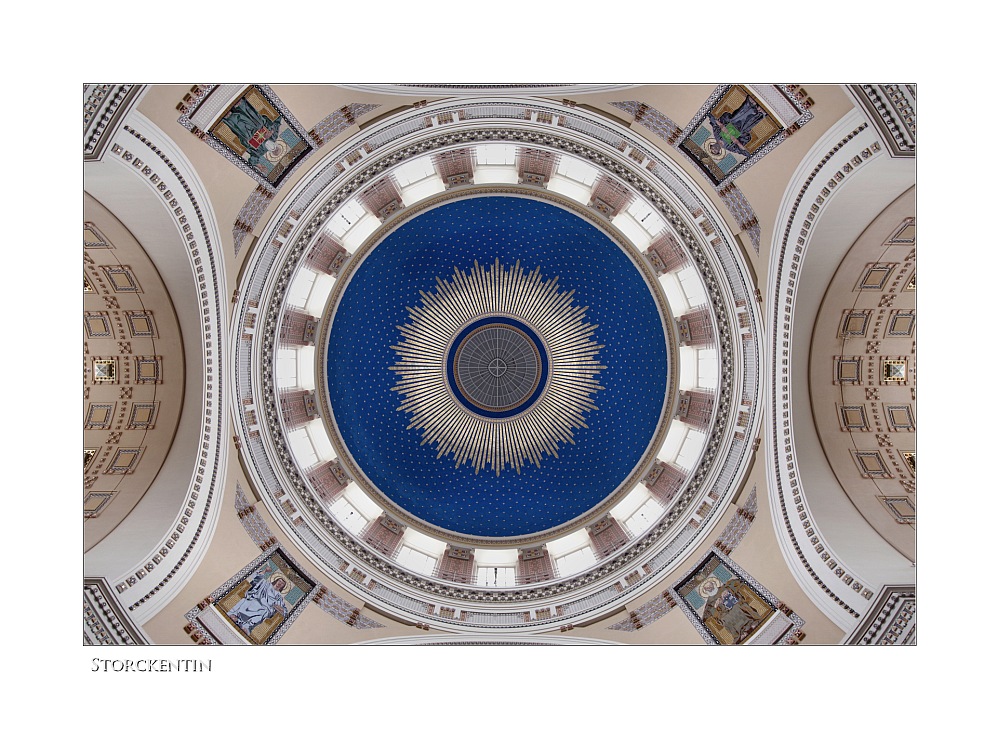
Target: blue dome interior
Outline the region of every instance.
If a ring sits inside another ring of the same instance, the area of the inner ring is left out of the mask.
[[[619,487],[642,457],[655,432],[666,394],[668,354],[661,318],[642,274],[613,240],[584,219],[556,205],[518,196],[480,196],[460,199],[423,212],[402,224],[368,253],[343,292],[331,325],[326,372],[333,415],[346,447],[369,481],[402,510],[439,528],[475,537],[518,537],[552,529],[594,508]],[[558,278],[559,289],[575,289],[574,304],[587,307],[586,320],[597,326],[592,338],[603,346],[596,358],[606,367],[596,378],[603,388],[592,397],[598,409],[585,414],[586,428],[574,432],[574,443],[563,443],[556,458],[543,456],[540,467],[528,464],[520,470],[479,471],[464,464],[457,468],[449,455],[438,459],[435,446],[421,443],[421,431],[407,428],[411,415],[398,409],[403,397],[391,389],[397,384],[395,344],[401,339],[398,327],[409,319],[407,308],[420,305],[420,291],[433,291],[436,278],[449,279],[456,267],[467,272],[475,261],[487,266],[497,259],[508,268],[518,260],[525,269],[539,268],[544,279]]]

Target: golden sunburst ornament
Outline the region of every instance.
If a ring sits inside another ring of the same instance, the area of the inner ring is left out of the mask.
[[[527,274],[519,262],[507,269],[497,260],[487,269],[474,262],[469,273],[456,268],[450,282],[437,278],[435,292],[420,292],[421,305],[407,309],[411,319],[399,327],[404,338],[394,346],[399,361],[390,368],[400,376],[394,389],[405,398],[398,409],[412,415],[408,428],[423,432],[422,444],[436,446],[438,458],[451,454],[457,467],[469,463],[477,472],[488,467],[498,475],[508,466],[519,472],[526,461],[540,467],[543,454],[557,458],[560,444],[573,443],[573,432],[586,426],[584,413],[598,409],[590,396],[602,389],[595,377],[604,368],[593,356],[603,347],[591,338],[597,325],[585,322],[586,307],[573,305],[574,291],[559,290],[558,277],[544,280],[538,268]]]

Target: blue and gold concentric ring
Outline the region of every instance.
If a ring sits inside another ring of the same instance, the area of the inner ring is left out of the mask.
[[[448,385],[459,403],[474,414],[490,418],[505,418],[519,415],[529,409],[538,400],[549,380],[549,357],[538,334],[521,321],[509,316],[486,316],[469,324],[459,332],[448,349],[445,368]],[[492,351],[490,347],[474,366],[462,367],[463,359],[471,359],[469,352],[479,339],[488,342],[504,342],[508,346]],[[524,374],[521,379],[511,382],[517,374]],[[506,391],[501,390],[503,384],[510,384]]]

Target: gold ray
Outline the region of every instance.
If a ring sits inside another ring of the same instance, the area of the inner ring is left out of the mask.
[[[594,357],[604,346],[591,339],[598,326],[585,321],[588,308],[574,305],[575,290],[560,290],[557,277],[545,280],[539,268],[527,271],[519,260],[507,269],[497,258],[486,268],[475,261],[467,272],[456,267],[450,280],[435,279],[435,291],[420,291],[420,306],[406,307],[410,320],[397,328],[403,338],[391,348],[397,353],[397,362],[389,367],[399,376],[393,389],[403,397],[398,409],[412,415],[407,428],[422,431],[422,443],[434,447],[439,458],[450,454],[457,468],[468,463],[477,473],[485,469],[499,475],[507,466],[519,472],[526,463],[540,468],[544,456],[558,458],[561,444],[572,444],[574,431],[587,427],[584,414],[598,409],[591,396],[603,389],[595,377],[604,367]],[[448,386],[444,368],[448,347],[457,332],[473,321],[488,315],[511,315],[533,329],[544,343],[549,361],[549,379],[537,401],[528,410],[508,418],[483,418],[460,405]]]

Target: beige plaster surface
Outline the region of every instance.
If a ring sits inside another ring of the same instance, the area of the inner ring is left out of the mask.
[[[87,338],[85,329],[86,361],[88,369],[95,357],[116,358],[118,382],[95,383],[91,372],[86,376],[84,386],[89,388],[89,397],[84,397],[84,419],[91,404],[114,404],[112,425],[107,429],[84,429],[84,447],[100,449],[85,474],[97,479],[84,493],[114,491],[115,495],[95,518],[84,519],[84,552],[89,551],[120,524],[143,497],[158,474],[174,439],[185,390],[185,372],[183,346],[176,314],[168,292],[156,268],[132,233],[98,201],[84,194],[84,220],[92,223],[114,245],[112,249],[90,249],[90,254],[98,270],[96,276],[87,271],[95,292],[83,294],[84,312],[122,314],[123,321],[127,311],[148,311],[154,322],[155,337],[132,337],[126,321],[124,331],[118,331],[111,318],[112,338]],[[142,293],[116,293],[106,281],[110,290],[105,294],[97,282],[105,278],[100,266],[129,266]],[[162,384],[139,384],[134,382],[135,356],[161,356]],[[105,472],[118,448],[144,448],[133,472],[128,474],[109,474]],[[127,425],[133,403],[158,403],[154,427],[146,429],[128,429]],[[109,456],[103,467],[98,465],[102,456]],[[126,364],[133,377],[125,378]],[[123,397],[123,391],[131,391],[131,397]]]

